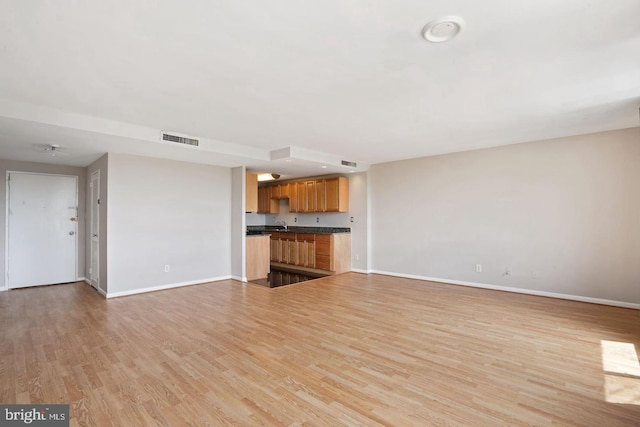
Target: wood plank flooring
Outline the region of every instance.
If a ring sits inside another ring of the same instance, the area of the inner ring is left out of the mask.
[[[640,353],[640,311],[374,275],[349,273],[278,288],[270,288],[230,280],[109,300],[104,299],[83,283],[0,292],[0,403],[70,403],[71,426],[435,426],[640,426],[640,377],[628,372],[604,372],[602,357],[602,341],[620,342]]]

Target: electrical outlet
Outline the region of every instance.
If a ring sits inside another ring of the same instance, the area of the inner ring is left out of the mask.
[[[319,223],[319,217],[316,217],[316,222]]]
[[[480,272],[478,273],[482,272],[482,265],[480,264],[476,264],[476,272]]]
[[[354,223],[354,218],[352,215],[350,218],[350,222],[353,223]]]
[[[509,267],[505,267],[505,270],[504,275],[506,276],[511,275],[511,269]]]
[[[294,223],[297,223],[297,217],[294,217]]]
[[[355,260],[358,261],[359,259],[359,254],[355,254]]]
[[[164,272],[166,273],[170,271],[170,265],[168,264],[164,266]]]

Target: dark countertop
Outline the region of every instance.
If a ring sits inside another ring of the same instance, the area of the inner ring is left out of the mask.
[[[286,232],[290,233],[309,234],[327,234],[350,233],[351,229],[348,227],[311,227],[289,226]],[[280,226],[267,225],[261,226],[247,226],[247,235],[256,235],[261,234],[264,232],[285,232],[284,227]]]

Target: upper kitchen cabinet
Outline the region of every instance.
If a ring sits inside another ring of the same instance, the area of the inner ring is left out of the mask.
[[[272,184],[259,187],[258,196],[258,213],[279,213],[278,199],[289,199],[289,211],[301,213],[336,212],[348,212],[349,206],[349,189],[347,177],[334,177],[329,178],[298,180],[285,183]]]
[[[257,174],[247,173],[245,183],[245,212],[258,212],[258,187]]]
[[[288,187],[289,195],[289,212],[298,212],[298,193],[297,184],[294,182],[288,184],[289,188]]]
[[[297,195],[297,204],[289,204],[290,212],[309,212],[307,208],[307,201],[308,195],[306,189],[306,182],[298,182],[295,183]]]
[[[317,204],[316,183],[318,181],[312,180],[305,182],[305,188],[307,200],[306,212],[318,212]]]
[[[311,180],[307,181],[297,182],[297,210],[291,210],[295,207],[290,204],[290,212],[317,212],[316,207],[316,180]]]
[[[316,188],[317,180],[308,180],[306,181],[301,181],[290,184],[289,211],[292,212],[306,213],[311,212],[321,212],[317,210],[317,197]]]
[[[263,186],[258,188],[258,208],[257,212],[267,214],[274,214],[279,213],[279,203],[278,199],[272,197],[273,193],[272,186]]]
[[[281,198],[281,186],[278,184],[274,185],[270,185],[269,187],[271,191],[270,196],[272,197],[271,198],[279,200]]]
[[[278,186],[280,189],[280,198],[284,198],[285,199],[290,198],[290,184],[288,183],[282,183],[278,184]]]
[[[316,192],[317,212],[348,212],[349,208],[349,203],[348,180],[346,177],[337,177],[335,178],[324,179],[316,181]]]

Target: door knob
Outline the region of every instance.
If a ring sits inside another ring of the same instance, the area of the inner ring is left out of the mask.
[[[98,234],[93,234],[92,237],[98,237]]]
[[[70,231],[69,234],[70,235],[72,236],[76,233],[74,231]]]

